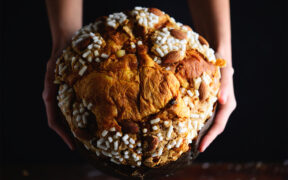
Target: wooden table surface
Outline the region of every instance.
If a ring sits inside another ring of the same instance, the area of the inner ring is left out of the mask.
[[[288,180],[288,160],[281,163],[265,163],[261,162],[239,163],[196,163],[175,173],[173,176],[160,178],[162,180],[235,180]],[[119,180],[119,179],[103,174],[91,165],[87,164],[24,164],[10,164],[5,166],[1,166],[3,171],[0,179],[7,180],[80,180]]]

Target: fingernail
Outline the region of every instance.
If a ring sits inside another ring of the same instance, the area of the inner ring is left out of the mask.
[[[206,145],[202,148],[202,152],[204,152],[206,150],[207,146]]]
[[[205,143],[204,145],[200,147],[199,151],[202,152],[204,152],[206,148],[207,145]]]

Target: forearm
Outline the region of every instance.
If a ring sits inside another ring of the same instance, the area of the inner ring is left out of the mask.
[[[227,61],[227,67],[232,67],[231,43],[231,36],[230,13],[230,5],[229,0],[187,0],[190,11],[195,29],[198,33],[204,36],[208,41],[214,50],[223,58]]]
[[[46,0],[47,11],[48,15],[49,21],[52,37],[52,41],[54,50],[55,50],[55,48],[63,46],[66,42],[70,40],[72,36],[75,32],[76,31],[81,28],[82,24],[82,0]]]

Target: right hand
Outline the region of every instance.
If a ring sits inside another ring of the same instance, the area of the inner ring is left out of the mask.
[[[57,102],[56,95],[57,97],[58,86],[55,84],[53,82],[55,78],[54,70],[56,66],[56,60],[61,53],[64,48],[65,48],[68,41],[62,40],[61,42],[54,46],[53,47],[52,53],[50,58],[47,63],[44,84],[44,89],[42,95],[43,100],[45,104],[48,123],[49,127],[52,129],[61,137],[71,150],[75,149],[73,138],[71,137],[71,133],[66,129],[63,123],[60,118],[60,111],[58,107]]]

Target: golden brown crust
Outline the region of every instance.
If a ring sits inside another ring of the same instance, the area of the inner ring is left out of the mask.
[[[163,165],[176,160],[189,149],[191,142],[196,139],[199,131],[211,115],[220,85],[220,75],[219,66],[225,66],[225,60],[216,59],[213,52],[198,34],[191,29],[178,23],[166,14],[158,9],[154,8],[138,8],[132,11],[122,12],[99,18],[95,22],[84,27],[73,37],[72,42],[64,51],[57,61],[55,72],[55,82],[60,84],[58,99],[60,108],[68,123],[75,137],[83,143],[88,150],[117,164],[154,167]]]

